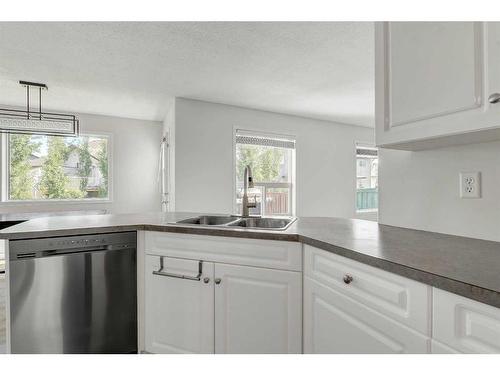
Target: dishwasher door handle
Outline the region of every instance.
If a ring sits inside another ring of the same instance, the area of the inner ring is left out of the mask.
[[[164,272],[164,264],[163,257],[160,257],[160,270],[151,272],[155,275],[183,279],[197,281],[201,280],[203,264],[203,261],[200,260],[198,263],[198,272],[197,276],[193,276],[187,275]]]

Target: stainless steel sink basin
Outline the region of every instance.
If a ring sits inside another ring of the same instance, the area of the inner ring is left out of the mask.
[[[228,228],[246,228],[253,229],[276,230],[285,230],[297,219],[292,217],[279,218],[253,217],[227,216],[211,216],[205,215],[185,219],[178,221],[172,224],[207,226],[216,226]]]
[[[199,216],[182,220],[175,222],[178,224],[184,224],[205,225],[222,225],[230,223],[238,220],[238,217],[232,216]]]
[[[247,228],[270,229],[275,229],[284,230],[296,220],[293,218],[242,218],[237,221],[227,225],[229,226],[242,227]]]

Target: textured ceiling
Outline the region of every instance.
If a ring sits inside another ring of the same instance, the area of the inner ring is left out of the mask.
[[[365,126],[374,126],[374,50],[373,23],[354,22],[300,23],[265,22],[252,23],[240,22],[224,22],[94,23],[11,23],[1,22],[0,27],[0,103],[8,105],[25,105],[25,93],[17,81],[21,79],[46,83],[50,90],[44,94],[44,108],[65,111],[104,114],[135,118],[160,120],[164,118],[169,98],[176,96],[223,103]]]

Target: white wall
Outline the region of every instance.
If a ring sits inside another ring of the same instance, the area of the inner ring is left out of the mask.
[[[500,141],[463,146],[459,146],[427,151],[413,152],[390,150],[380,150],[379,182],[380,190],[380,203],[379,222],[386,224],[500,241]],[[460,171],[480,171],[482,175],[482,199],[459,199],[459,175]]]
[[[334,123],[213,103],[184,99],[176,99],[175,112],[175,203],[177,211],[200,211],[214,213],[231,213],[233,209],[233,128],[275,133],[295,136],[297,141],[296,161],[297,167],[297,216],[326,216],[353,217],[355,213],[355,141],[361,141],[367,143],[373,142],[373,129]]]
[[[85,114],[79,114],[82,134],[88,133],[111,135],[112,149],[112,182],[113,190],[111,202],[99,203],[91,203],[87,200],[80,203],[51,203],[43,202],[37,203],[0,203],[0,213],[39,212],[74,210],[98,210],[105,209],[113,213],[121,213],[155,211],[160,210],[160,195],[157,180],[159,149],[162,132],[162,123],[158,122]]]

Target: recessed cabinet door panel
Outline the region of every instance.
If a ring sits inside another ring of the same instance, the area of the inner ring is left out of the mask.
[[[433,338],[434,338],[456,350],[465,353],[500,353],[500,309],[451,293],[433,287]]]
[[[201,281],[197,281],[170,277],[153,274],[153,271],[158,271],[160,267],[160,256],[146,256],[145,312],[145,347],[147,352],[154,353],[214,353],[214,287],[213,280],[214,264],[209,262],[203,262],[202,266],[203,272]],[[164,272],[176,274],[194,276],[198,271],[198,261],[163,257]],[[206,276],[210,279],[207,284],[203,280]]]
[[[301,273],[297,272],[232,265],[215,264],[215,282],[220,279],[220,283],[215,285],[215,353],[302,353],[302,336]]]
[[[476,35],[477,31],[473,22],[392,22],[387,25],[388,55],[388,74],[389,104],[388,123],[389,127],[400,126],[421,120],[476,108],[480,106],[482,84],[481,67],[478,60],[481,52]]]
[[[372,310],[340,293],[321,284],[305,276],[304,285],[304,353],[358,354],[370,354],[427,353],[429,344],[428,338]]]

